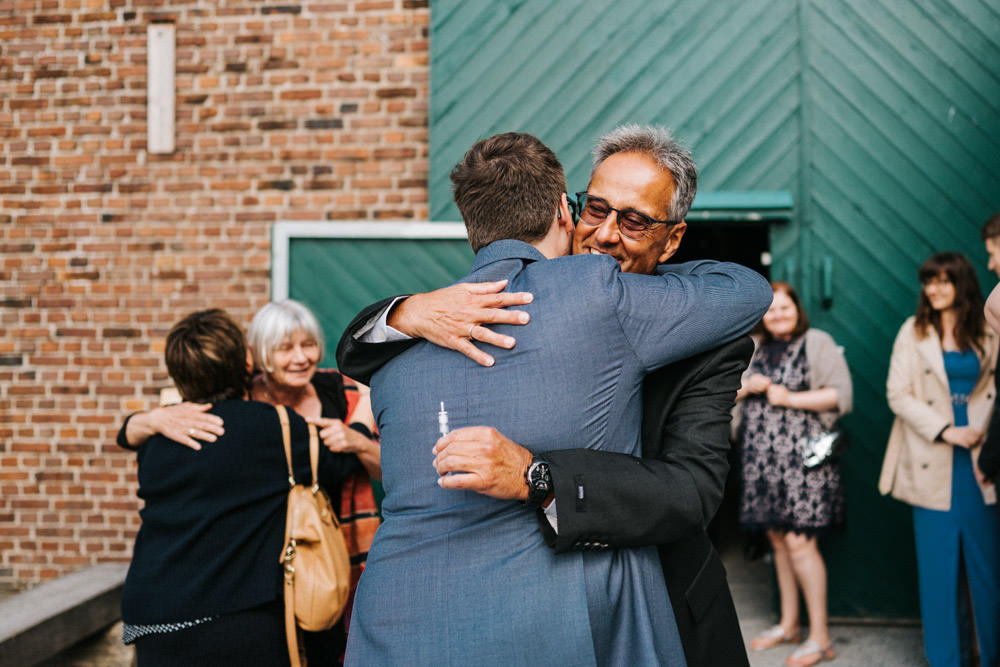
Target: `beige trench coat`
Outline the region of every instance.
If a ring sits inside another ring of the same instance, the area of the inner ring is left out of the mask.
[[[888,403],[895,416],[879,480],[879,491],[912,505],[943,511],[950,510],[952,473],[953,445],[934,440],[953,420],[952,405],[940,341],[934,329],[930,327],[926,338],[918,339],[914,327],[915,317],[910,317],[902,326],[894,343],[887,382]],[[980,355],[980,372],[968,403],[969,425],[984,432],[989,423],[994,401],[994,370],[997,356],[998,338],[992,330],[986,330],[985,355]],[[986,504],[996,503],[996,491],[994,485],[980,486]],[[974,466],[982,447],[975,447],[972,451]]]

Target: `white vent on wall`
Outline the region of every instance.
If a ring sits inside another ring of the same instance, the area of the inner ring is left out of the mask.
[[[167,23],[156,23],[148,25],[147,31],[147,152],[152,153],[172,153],[175,149],[175,25]]]

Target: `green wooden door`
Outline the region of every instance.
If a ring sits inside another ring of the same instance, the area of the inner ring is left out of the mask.
[[[430,290],[450,284],[466,274],[471,266],[474,256],[465,236],[464,225],[436,225],[404,223],[357,224],[321,223],[278,223],[273,233],[274,261],[273,299],[290,298],[303,302],[316,314],[324,331],[327,353],[322,366],[335,367],[334,350],[347,324],[363,307],[386,297]]]
[[[854,444],[843,465],[848,505],[848,528],[823,540],[830,578],[830,613],[834,616],[914,618],[918,615],[911,521],[908,507],[877,494],[875,484],[891,421],[884,390],[891,341],[902,320],[913,311],[917,290],[915,267],[934,250],[965,251],[980,268],[985,288],[991,287],[977,228],[1000,203],[1000,13],[990,0],[843,1],[679,0],[673,2],[566,0],[546,2],[433,0],[431,7],[430,203],[434,220],[459,220],[450,198],[449,171],[473,142],[501,131],[531,131],[553,148],[566,167],[569,190],[582,189],[589,175],[589,150],[597,136],[624,122],[666,124],[691,146],[700,168],[699,192],[777,190],[793,192],[797,208],[787,223],[771,226],[772,277],[789,280],[801,290],[810,318],[844,346],[855,382],[855,412],[845,420]]]

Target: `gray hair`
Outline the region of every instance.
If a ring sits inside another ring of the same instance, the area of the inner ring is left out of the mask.
[[[690,151],[675,139],[668,129],[658,126],[642,126],[635,124],[627,124],[618,127],[600,138],[593,149],[593,162],[591,177],[603,161],[612,155],[624,152],[635,152],[647,155],[655,161],[657,165],[671,173],[674,183],[673,195],[668,207],[668,219],[678,221],[683,220],[689,211],[697,190],[697,169],[692,159]]]
[[[309,309],[299,302],[289,299],[266,304],[255,314],[248,331],[248,342],[257,366],[268,373],[273,372],[272,361],[272,352],[286,338],[300,330],[315,340],[319,350],[319,358],[317,362],[322,361],[325,349],[323,335],[317,319]]]

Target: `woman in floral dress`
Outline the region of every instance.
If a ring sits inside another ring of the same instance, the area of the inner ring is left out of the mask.
[[[832,459],[806,469],[801,448],[802,441],[830,429],[836,420],[851,409],[852,389],[849,371],[841,349],[827,333],[811,328],[796,292],[788,283],[774,282],[774,301],[764,317],[757,348],[737,396],[742,408],[742,492],[739,518],[743,529],[765,531],[773,548],[781,605],[780,623],[751,640],[751,649],[760,650],[802,639],[799,624],[799,590],[805,599],[810,623],[808,637],[786,661],[787,665],[803,667],[835,657],[827,625],[826,569],[816,538],[830,527],[843,523],[844,503],[838,463]]]

